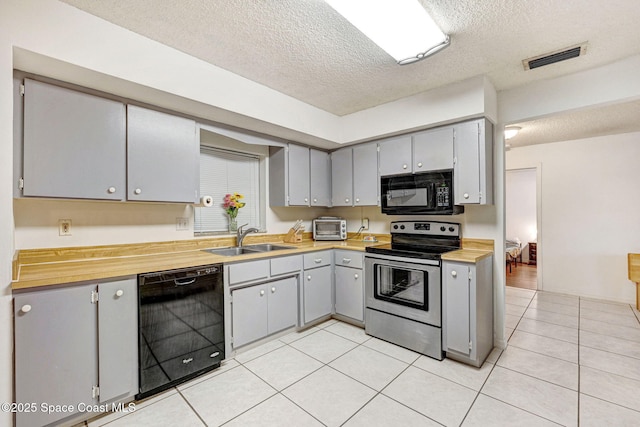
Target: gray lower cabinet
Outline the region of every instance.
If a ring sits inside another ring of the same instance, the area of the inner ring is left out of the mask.
[[[127,106],[127,189],[127,199],[133,201],[150,201],[196,203],[199,199],[199,141],[195,121],[132,105]]]
[[[252,342],[297,324],[297,276],[287,278],[231,291],[232,299],[232,325],[233,347],[236,348]]]
[[[303,289],[304,293],[304,322],[305,324],[320,318],[331,314],[333,308],[332,285],[332,270],[330,265],[304,271]]]
[[[443,347],[447,357],[480,367],[493,348],[493,288],[492,257],[487,257],[475,263],[470,263],[447,261],[443,261],[442,265],[443,285]]]
[[[22,196],[125,200],[126,130],[125,104],[119,102],[25,78],[23,103],[24,107],[23,123],[15,124],[23,127],[23,156],[21,164],[23,181]]]
[[[137,391],[137,282],[135,278],[122,280],[104,281],[98,284],[84,284],[23,292],[14,295],[15,393],[15,402],[37,404],[36,412],[16,412],[16,426],[41,426],[53,423],[78,413],[84,405],[93,405],[133,396]],[[61,411],[48,413],[42,410],[41,404],[52,405],[73,405],[68,412]]]
[[[335,314],[345,316],[360,322],[364,322],[364,298],[363,257],[362,253],[354,251],[335,250],[334,254],[335,262]]]

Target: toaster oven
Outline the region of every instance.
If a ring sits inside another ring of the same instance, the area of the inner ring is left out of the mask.
[[[347,238],[346,220],[338,217],[320,217],[313,220],[313,240],[346,240]]]

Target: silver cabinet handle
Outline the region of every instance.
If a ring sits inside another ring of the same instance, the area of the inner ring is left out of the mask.
[[[464,193],[463,196],[466,200],[467,199],[469,198],[469,194],[468,193]]]
[[[32,307],[31,305],[27,304],[26,304],[22,306],[20,311],[24,313],[27,313],[31,311]]]
[[[345,198],[345,202],[348,203],[349,203],[349,198]]]
[[[115,294],[117,296],[115,297],[119,297],[123,296],[124,293],[123,290],[117,290]]]
[[[311,281],[312,278],[311,275],[308,275],[307,278],[308,281]]]
[[[321,257],[320,259],[314,259],[314,262],[317,264],[322,262],[322,261]]]
[[[272,293],[275,293],[276,289],[275,287],[272,287],[271,290]]]
[[[308,202],[308,198],[306,198],[305,197],[304,202]]]
[[[423,166],[422,162],[420,162],[416,165],[420,168]]]
[[[408,165],[407,167],[407,164],[403,164],[403,169],[407,169]]]
[[[451,271],[452,278],[453,276],[454,278],[457,277],[457,272],[455,271]]]
[[[360,199],[358,198],[356,198],[355,202],[356,200],[356,203],[359,203]]]
[[[314,203],[317,203],[317,199],[315,197],[313,200]]]
[[[344,258],[343,257],[342,262],[347,264],[351,262],[351,259],[349,258]]]
[[[354,278],[357,279],[358,279],[359,275],[358,277],[358,274],[354,274]]]
[[[183,359],[182,362],[183,364],[187,364],[193,361],[193,358],[186,358],[188,359]]]
[[[265,292],[266,291],[262,290],[260,292],[260,296],[264,296]]]
[[[142,190],[140,188],[137,188],[134,190],[134,194],[138,195],[141,194]]]
[[[114,187],[109,187],[107,191],[108,191],[109,194],[112,194],[116,192],[116,188]]]

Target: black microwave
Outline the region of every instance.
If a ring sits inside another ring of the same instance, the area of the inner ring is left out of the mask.
[[[450,215],[463,213],[465,207],[454,205],[453,169],[420,173],[389,176],[380,177],[381,191],[381,207],[382,213],[392,215]]]

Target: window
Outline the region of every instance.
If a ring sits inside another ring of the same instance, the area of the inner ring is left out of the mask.
[[[216,148],[201,146],[200,161],[200,195],[212,195],[214,206],[209,208],[200,207],[195,209],[194,232],[202,233],[228,232],[228,216],[222,206],[224,196],[229,193],[239,193],[243,195],[246,206],[240,209],[237,217],[238,225],[246,224],[264,230],[263,217],[261,213],[261,194],[260,175],[261,159],[259,155],[244,153]]]

